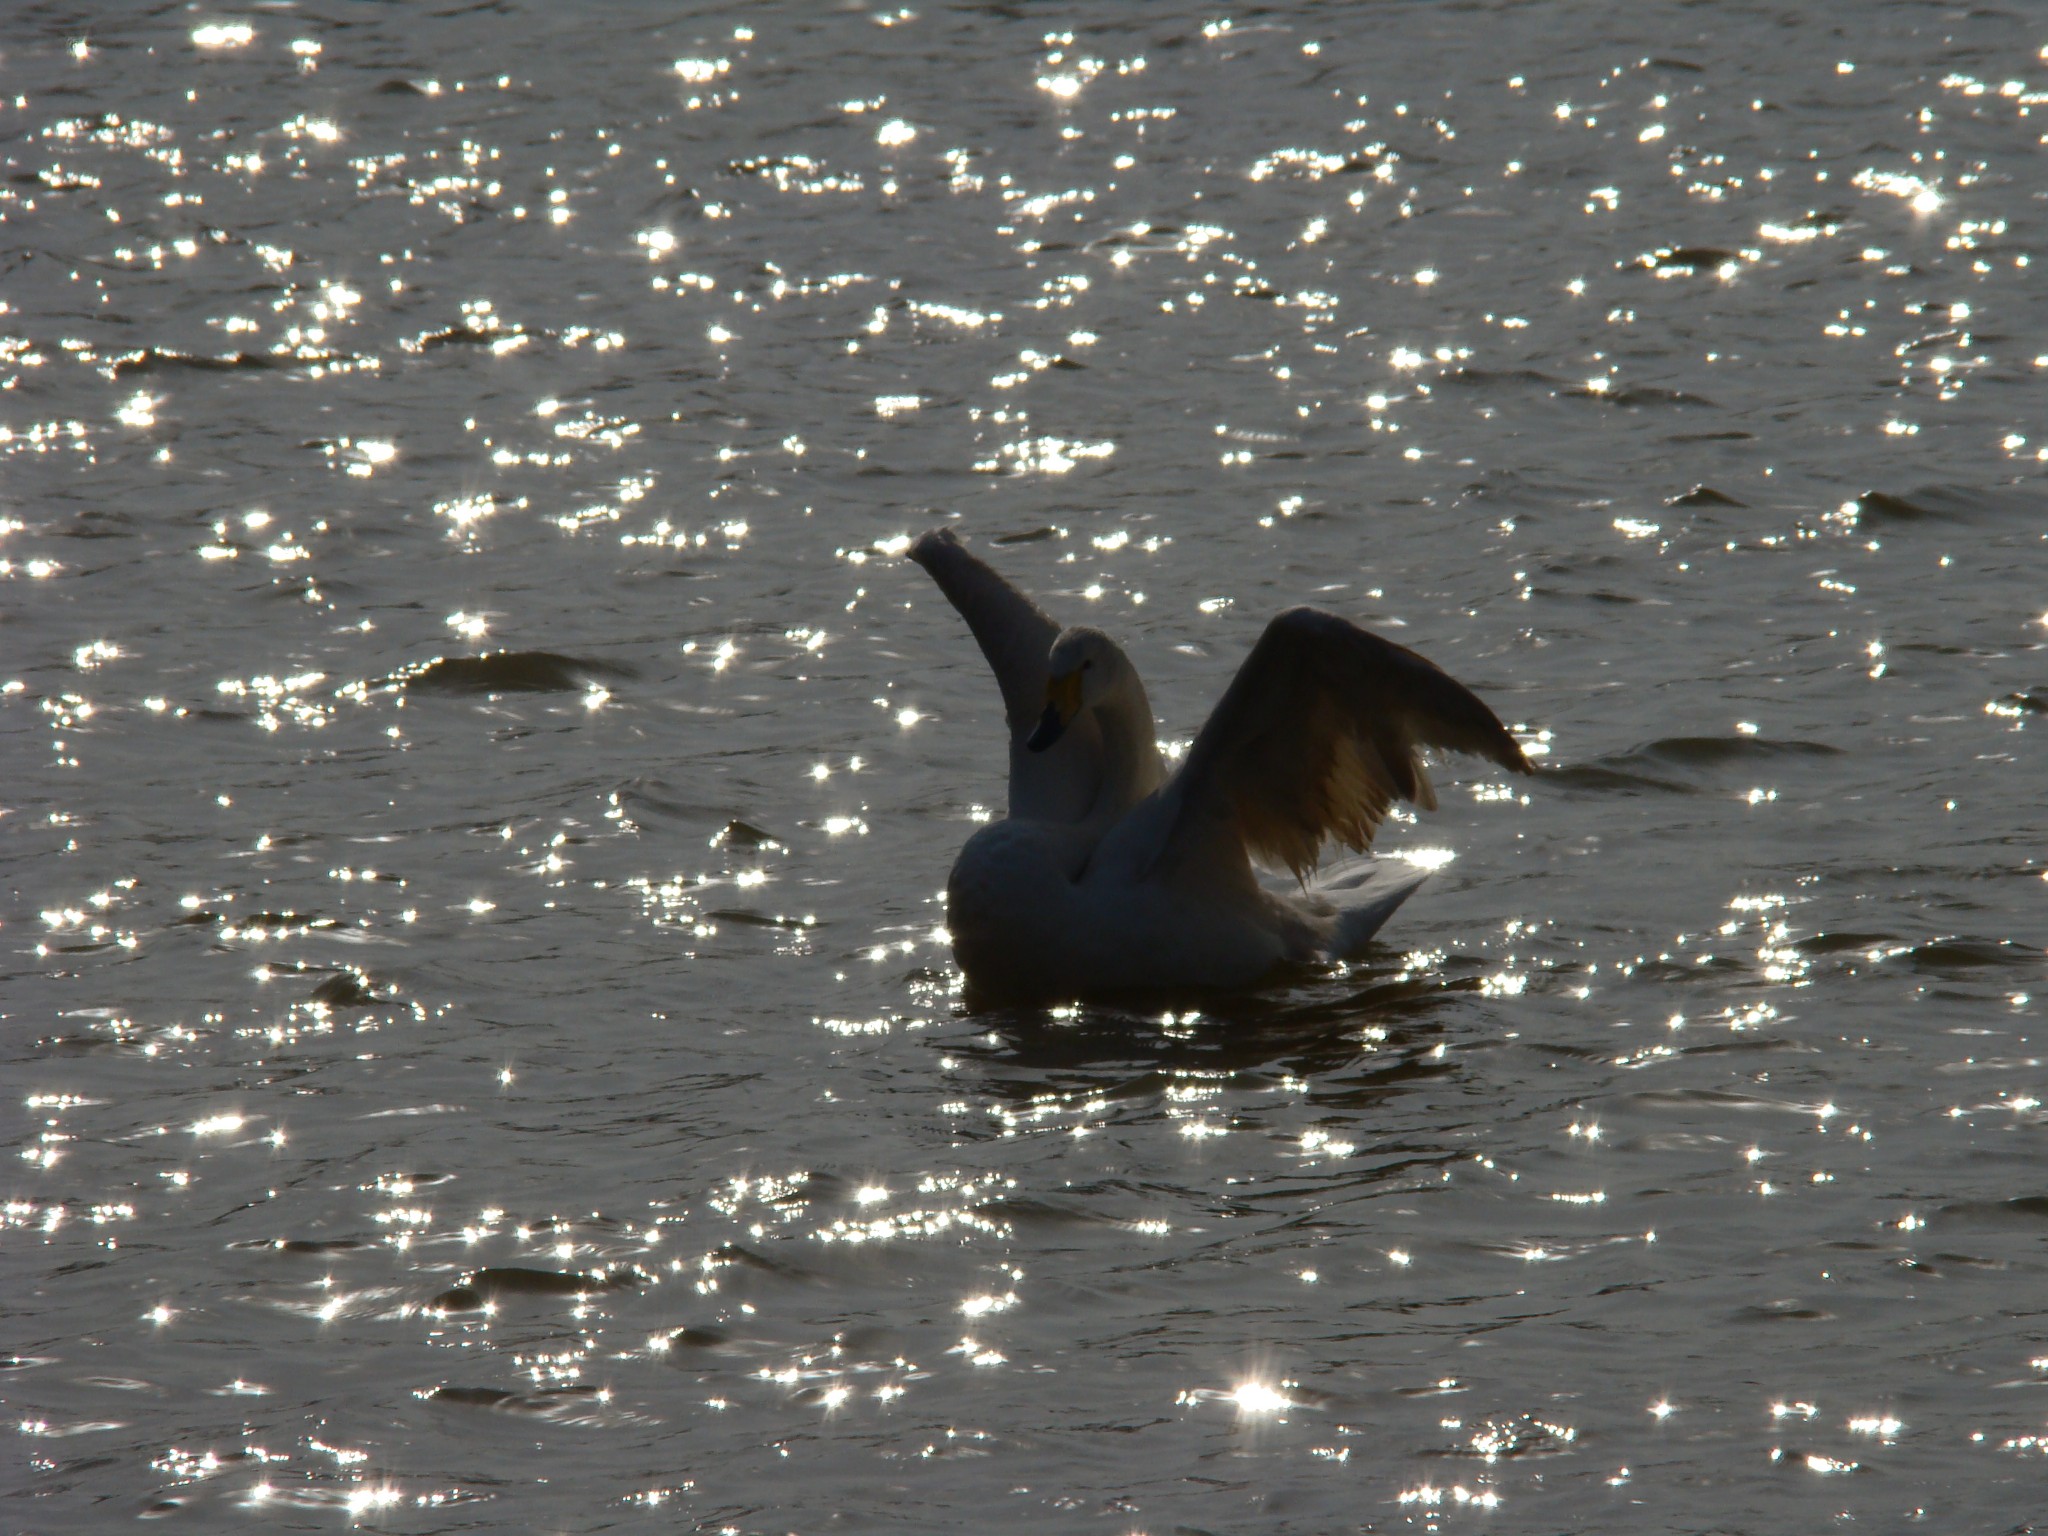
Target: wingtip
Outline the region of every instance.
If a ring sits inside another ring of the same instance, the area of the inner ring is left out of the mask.
[[[947,549],[959,547],[960,541],[952,529],[945,525],[928,530],[917,538],[907,551],[907,558],[926,568]]]

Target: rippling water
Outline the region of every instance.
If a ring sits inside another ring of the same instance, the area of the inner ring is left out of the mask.
[[[82,1532],[160,1516],[196,1529],[1117,1531],[2009,1529],[2048,1508],[2043,939],[2048,939],[2044,217],[2048,29],[2028,7],[1482,4],[1180,8],[379,7],[16,10],[0,99],[0,691],[4,1114],[0,1526]],[[1441,813],[1388,828],[1382,848],[1450,862],[1361,964],[1173,1015],[964,1013],[937,897],[955,848],[1004,793],[996,693],[957,618],[900,553],[909,534],[950,519],[1027,589],[1126,638],[1172,741],[1187,739],[1272,610],[1315,600],[1411,643],[1473,685],[1545,755],[1533,782],[1447,764]]]

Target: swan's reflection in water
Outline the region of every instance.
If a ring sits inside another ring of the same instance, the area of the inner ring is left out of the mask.
[[[972,1037],[949,1032],[932,1042],[962,1056],[1039,1072],[1107,1070],[1262,1074],[1268,1079],[1301,1083],[1368,1069],[1392,1082],[1449,1070],[1430,1022],[1451,998],[1483,990],[1480,976],[1415,975],[1405,962],[1355,963],[1333,978],[1326,967],[1302,967],[1259,991],[1209,998],[1190,1008],[1185,999],[1128,997],[1115,1005],[1081,1003],[1059,1008],[1010,1008],[963,1014],[954,1023],[978,1026]]]

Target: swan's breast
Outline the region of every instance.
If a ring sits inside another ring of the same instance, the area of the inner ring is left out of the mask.
[[[1084,856],[1069,827],[1023,819],[1007,819],[981,829],[963,847],[948,878],[947,924],[961,968],[979,985],[1033,991],[1067,946],[1070,911],[1076,895],[1068,870]]]
[[[1304,958],[1314,951],[1310,919],[1258,889],[1248,877],[1242,882],[1131,877],[1086,830],[1061,824],[1012,818],[977,831],[962,850],[949,877],[947,922],[959,966],[977,989],[1018,999],[1062,998],[1103,990],[1248,983],[1291,954]]]

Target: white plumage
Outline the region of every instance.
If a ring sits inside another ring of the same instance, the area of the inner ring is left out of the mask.
[[[1424,745],[1473,753],[1523,773],[1531,767],[1511,735],[1475,695],[1419,655],[1320,609],[1292,608],[1273,619],[1171,777],[1164,771],[1149,702],[1134,666],[1108,636],[1090,627],[1062,628],[943,528],[923,535],[909,550],[968,623],[1001,687],[1011,736],[1008,816],[970,837],[948,878],[948,924],[959,964],[980,1001],[1042,1001],[1125,992],[1252,984],[1280,962],[1340,958],[1361,948],[1424,875],[1359,859],[1311,878],[1326,838],[1363,853],[1396,797],[1432,810],[1436,802],[1418,754]],[[1253,861],[1294,872],[1299,889],[1278,891],[1259,881]]]

